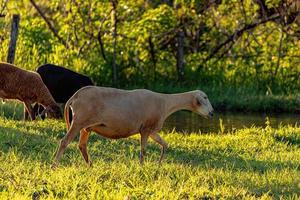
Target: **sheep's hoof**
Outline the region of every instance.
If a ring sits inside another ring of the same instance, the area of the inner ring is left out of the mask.
[[[143,166],[144,164],[144,160],[140,160],[140,165]]]
[[[163,157],[159,159],[158,162],[159,166],[160,164],[161,166],[164,159]]]

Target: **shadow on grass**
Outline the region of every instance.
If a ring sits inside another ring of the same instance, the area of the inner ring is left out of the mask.
[[[200,167],[208,169],[214,168],[221,169],[226,169],[234,171],[252,171],[260,173],[264,173],[269,170],[280,170],[285,168],[296,169],[300,172],[300,166],[295,163],[290,162],[274,161],[251,159],[245,159],[233,151],[229,152],[226,148],[226,152],[217,150],[211,151],[200,149],[196,151],[184,149],[185,148],[174,148],[170,147],[166,152],[165,161],[166,163],[170,162],[183,165],[196,167]],[[108,162],[114,161],[120,156],[138,161],[140,146],[139,139],[131,138],[116,140],[112,140],[93,134],[89,141],[88,149],[92,160],[100,158]],[[160,146],[153,143],[149,143],[146,150],[146,160],[152,162],[158,161],[160,154]]]
[[[214,151],[200,150],[196,152],[189,151],[182,149],[174,149],[172,148],[168,150],[168,156],[173,162],[188,165],[195,166],[199,166],[205,168],[218,168],[235,170],[244,171],[253,171],[263,173],[269,170],[276,169],[280,169],[289,168],[296,169],[300,171],[299,165],[290,162],[272,161],[261,160],[251,159],[246,159],[234,153],[230,154],[222,151],[218,152],[219,151]]]
[[[196,151],[179,148],[175,148],[169,147],[166,153],[166,158],[165,162],[171,162],[179,164],[207,168],[218,168],[234,170],[254,171],[263,173],[271,169],[279,169],[290,168],[300,170],[299,165],[289,162],[259,160],[253,159],[245,159],[236,153],[225,150],[227,152],[215,150],[211,151],[200,149]],[[21,131],[17,128],[4,128],[0,127],[0,151],[6,153],[13,149],[24,156],[34,160],[46,161],[47,162],[51,161],[54,153],[59,144],[59,140],[63,137],[64,133],[60,131],[48,133],[51,130],[35,128],[46,133],[40,134],[35,134],[24,131]],[[89,140],[88,149],[92,160],[95,160],[100,157],[102,159],[108,162],[112,161],[121,155],[130,159],[134,159],[138,160],[140,145],[138,139],[134,138],[115,140],[107,139],[94,134],[92,134]],[[160,147],[154,143],[149,143],[146,156],[148,160],[151,156],[151,161],[155,161],[159,159],[160,151]],[[63,156],[67,158],[69,153],[81,159],[80,153],[77,147],[79,133],[77,136],[69,146]],[[74,147],[73,143],[76,143],[75,148]]]
[[[0,152],[7,153],[11,151],[15,151],[18,154],[24,158],[27,158],[31,160],[44,161],[48,162],[52,160],[53,153],[58,144],[55,140],[55,138],[50,137],[46,135],[40,135],[29,133],[29,131],[22,131],[17,128],[6,128],[0,127]],[[59,133],[56,134],[59,135]],[[36,130],[31,130],[34,131]]]
[[[298,147],[300,147],[300,137],[298,136],[296,135],[298,134],[292,135],[282,135],[276,134],[273,136],[276,141],[285,143],[289,145],[294,145]]]

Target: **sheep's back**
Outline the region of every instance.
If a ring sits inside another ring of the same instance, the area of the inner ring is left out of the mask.
[[[6,94],[3,98],[14,99],[20,99],[18,100],[29,99],[36,100],[38,95],[44,95],[39,93],[42,91],[45,96],[47,92],[44,92],[44,88],[42,87],[45,87],[40,77],[37,73],[29,71],[24,70],[7,63],[0,63],[0,90],[1,90]]]
[[[144,122],[144,125],[150,126],[154,126],[161,118],[162,113],[160,113],[164,111],[164,102],[157,93],[152,92],[148,90],[130,90],[132,91],[110,88],[89,86],[79,90],[72,98],[74,101],[72,105],[81,112],[83,111],[86,113],[95,113],[93,115],[105,120],[116,122],[121,125],[125,125],[130,126],[129,124],[133,123],[132,126]]]

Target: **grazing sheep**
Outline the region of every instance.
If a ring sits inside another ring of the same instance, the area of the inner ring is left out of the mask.
[[[52,64],[45,64],[38,67],[36,71],[41,77],[44,83],[47,87],[54,99],[58,103],[66,103],[71,96],[78,90],[83,87],[87,86],[94,85],[90,78],[84,75],[75,72],[70,70],[63,67]],[[35,114],[37,115],[42,113],[43,109],[40,105],[35,105],[34,108]],[[46,117],[42,114],[41,117],[43,119]],[[70,117],[72,116],[70,112]]]
[[[87,86],[76,92],[68,101],[65,106],[64,116],[66,121],[68,132],[62,140],[56,154],[55,162],[53,168],[57,165],[66,147],[74,138],[77,132],[80,132],[79,147],[82,155],[86,162],[90,164],[87,151],[87,143],[90,131],[93,131],[102,136],[114,139],[125,138],[135,134],[140,133],[141,137],[141,141],[140,162],[143,163],[146,145],[149,136],[156,142],[162,146],[161,155],[159,161],[160,163],[163,159],[167,144],[158,134],[161,129],[166,118],[173,113],[179,110],[186,109],[194,112],[205,117],[211,117],[213,114],[213,109],[205,93],[199,90],[177,94],[162,94],[143,89],[139,89],[130,91],[118,89],[92,86]],[[71,107],[73,114],[73,120],[70,127],[68,117],[69,107]]]
[[[28,112],[32,120],[36,119],[31,104],[37,102],[41,104],[45,107],[44,113],[49,113],[50,117],[57,118],[61,117],[62,115],[59,107],[54,100],[49,91],[43,82],[39,74],[35,72],[27,71],[19,68],[11,64],[7,63],[0,63],[0,98],[9,99],[17,99],[24,102],[24,107]]]
[[[82,87],[94,85],[90,78],[84,75],[76,73],[76,72],[70,70],[63,67],[51,64],[46,64],[38,67],[36,71],[41,77],[43,81],[49,90],[53,97],[57,103],[66,103],[71,96]]]

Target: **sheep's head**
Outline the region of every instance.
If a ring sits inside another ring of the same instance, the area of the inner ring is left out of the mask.
[[[193,99],[193,103],[192,101],[193,106],[193,110],[198,114],[206,118],[211,117],[213,116],[213,112],[214,110],[206,94],[203,92],[199,90],[197,90],[194,92]]]
[[[48,117],[49,116],[50,118],[54,118],[57,119],[62,118],[62,114],[60,109],[58,105],[53,105],[48,107],[42,112],[41,116],[42,115],[46,113]]]

